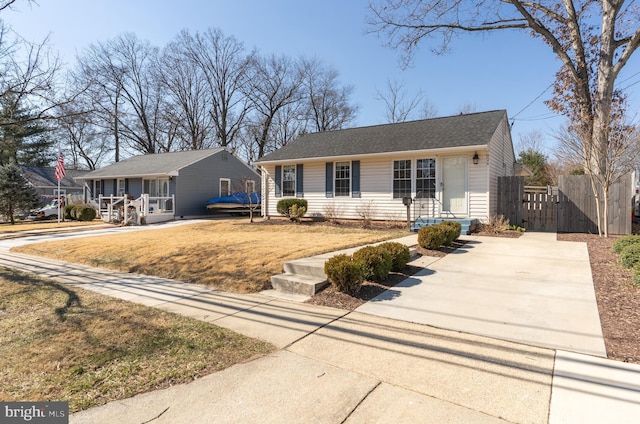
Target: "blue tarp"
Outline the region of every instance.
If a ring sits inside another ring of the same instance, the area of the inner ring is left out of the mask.
[[[245,192],[237,192],[228,196],[216,197],[206,202],[207,205],[222,204],[256,205],[261,203],[261,196],[257,193],[253,193],[249,194]]]

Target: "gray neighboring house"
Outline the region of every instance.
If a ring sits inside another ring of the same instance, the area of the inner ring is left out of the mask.
[[[281,198],[303,198],[308,200],[308,216],[330,216],[357,220],[366,212],[371,219],[388,220],[406,220],[407,208],[404,203],[410,201],[410,219],[461,219],[485,221],[497,212],[497,176],[515,175],[515,157],[506,110],[496,110],[485,112],[308,134],[255,162],[261,168],[262,184],[262,214],[267,217],[279,215],[275,207]]]
[[[223,148],[173,152],[135,156],[91,172],[76,178],[84,183],[88,200],[98,201],[99,197],[131,195],[135,199],[146,193],[152,197],[173,197],[176,204],[166,208],[173,211],[174,218],[199,217],[207,214],[206,202],[214,197],[228,195],[235,191],[259,190],[260,176],[245,163]]]
[[[50,203],[52,199],[56,198],[58,193],[58,183],[55,177],[55,167],[20,166],[20,170],[22,174],[36,190],[41,197],[41,207]],[[66,176],[60,182],[60,190],[63,195],[82,195],[84,186],[74,179],[84,176],[89,171],[72,169],[65,169]]]

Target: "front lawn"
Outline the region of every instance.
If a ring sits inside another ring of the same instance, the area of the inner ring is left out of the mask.
[[[0,401],[68,401],[72,412],[176,384],[188,382],[202,376],[274,351],[274,347],[268,343],[249,338],[211,324],[202,322],[39,278],[0,267]]]
[[[251,224],[243,220],[202,221],[195,224],[115,235],[82,238],[22,246],[13,250],[20,252],[120,270],[175,279],[186,282],[202,284],[226,291],[241,293],[257,292],[270,286],[270,276],[282,272],[284,262],[291,260],[408,235],[406,231],[395,229],[364,229],[346,225],[294,224],[279,220]]]

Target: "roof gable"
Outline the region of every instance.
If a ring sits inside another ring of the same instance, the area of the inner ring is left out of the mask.
[[[57,187],[58,183],[55,176],[55,167],[20,166],[21,174],[35,187]],[[89,172],[85,170],[69,169],[65,169],[65,177],[60,182],[60,187],[65,188],[76,188],[83,187],[74,181],[74,178],[79,177]]]
[[[194,150],[163,153],[150,154],[135,156],[91,172],[81,177],[83,179],[122,178],[126,177],[165,176],[171,176],[178,175],[179,170],[213,155],[225,151],[224,147],[214,149]]]
[[[506,118],[506,110],[493,111],[414,121],[307,134],[302,136],[297,140],[267,155],[256,162],[265,162],[345,156],[352,156],[407,151],[425,150],[471,146],[488,145],[501,121]]]

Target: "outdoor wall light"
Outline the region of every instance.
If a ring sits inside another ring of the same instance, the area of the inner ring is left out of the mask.
[[[474,166],[475,164],[476,166],[479,162],[479,156],[477,152],[475,152],[473,158],[472,158]]]

